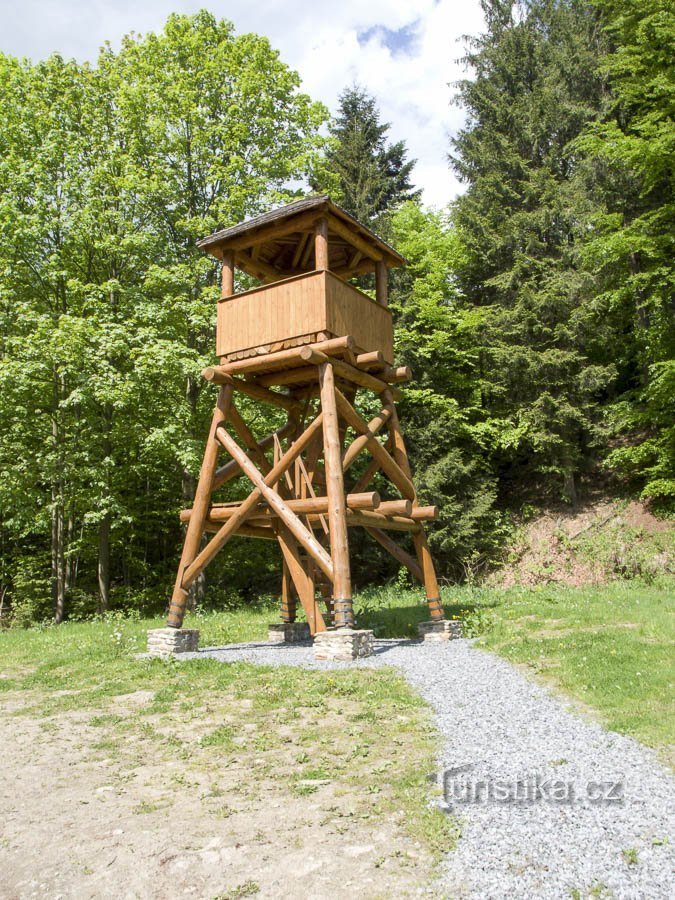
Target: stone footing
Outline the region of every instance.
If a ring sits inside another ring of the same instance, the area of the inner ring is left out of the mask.
[[[373,655],[374,646],[373,631],[362,629],[341,628],[318,633],[314,636],[314,657],[318,660],[352,660]]]
[[[418,626],[418,635],[425,641],[445,641],[457,639],[462,637],[462,631],[461,622],[456,620],[435,620],[420,623]]]
[[[293,643],[306,641],[310,640],[311,636],[309,624],[305,622],[295,622],[291,623],[270,624],[268,627],[268,641],[275,643]]]
[[[199,637],[199,629],[179,629],[166,627],[158,629],[149,630],[147,634],[147,650],[150,655],[157,656],[168,656],[188,652],[193,652],[198,649]]]

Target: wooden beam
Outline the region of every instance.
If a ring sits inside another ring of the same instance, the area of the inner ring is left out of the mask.
[[[207,545],[201,551],[185,571],[183,588],[188,587],[192,582],[246,520],[258,504],[263,494],[257,485],[239,508],[237,515],[229,519]],[[288,449],[265,478],[265,485],[274,485],[293,462],[303,451],[323,424],[323,414],[319,414],[296,441]],[[248,466],[253,466],[247,455],[232,441],[239,452],[245,459]],[[223,429],[216,429],[216,435],[218,440]],[[242,470],[240,457],[237,461]]]
[[[311,240],[311,233],[308,232],[300,237],[295,250],[292,260],[292,268],[298,268],[301,262],[305,250],[308,244]]]
[[[301,404],[297,399],[277,392],[271,391],[258,384],[235,378],[221,371],[221,367],[213,366],[203,369],[201,375],[207,382],[218,384],[229,384],[246,395],[266,403],[291,411],[298,410]]]
[[[292,581],[288,565],[283,558],[282,565],[281,606],[281,615],[283,623],[293,623],[296,619],[296,598]]]
[[[365,274],[369,274],[375,270],[376,262],[370,259],[366,259],[352,269],[347,266],[341,267],[331,270],[333,274],[342,279],[347,280],[354,277]]]
[[[353,626],[354,620],[351,604],[352,593],[346,518],[346,509],[339,430],[339,425],[333,367],[328,363],[320,368],[321,406],[324,418],[323,432],[324,438],[324,455],[330,536],[331,555],[333,568],[333,599],[336,604],[336,624],[337,628]]]
[[[370,260],[378,261],[383,259],[383,254],[376,246],[372,245],[363,238],[353,229],[342,223],[337,217],[330,215],[328,218],[328,229],[343,239],[351,246],[357,249],[366,257]]]
[[[434,604],[429,604],[432,619],[439,620],[444,618],[443,610],[440,606],[440,591],[427,539],[424,531],[420,529],[417,533],[413,534],[413,540],[420,565],[423,572],[423,581],[425,589],[425,593],[428,601],[434,601]]]
[[[315,270],[325,270],[329,269],[328,225],[327,217],[321,217],[317,222],[315,228]]]
[[[221,299],[225,299],[231,297],[234,293],[234,254],[232,250],[224,250],[223,257],[221,275]]]
[[[409,570],[413,577],[422,582],[424,581],[423,572],[416,560],[411,555],[401,548],[384,532],[377,528],[367,527],[365,530],[385,549],[396,559]]]
[[[387,364],[381,351],[370,351],[370,352],[358,354],[356,358],[357,367],[367,370],[374,370],[386,368]]]
[[[388,383],[408,382],[412,377],[412,369],[408,366],[401,366],[397,367],[387,366],[377,374],[384,381]]]
[[[421,525],[410,518],[399,516],[385,516],[376,511],[372,512],[364,510],[347,510],[347,523],[349,527],[359,526],[368,527],[374,527],[379,529],[415,533],[420,531]]]
[[[238,464],[234,460],[230,460],[228,463],[216,470],[213,482],[213,491],[214,491],[228,481],[242,473]],[[264,450],[273,446],[276,438],[283,440],[296,430],[297,424],[294,420],[289,420],[283,427],[259,441],[258,446]]]
[[[355,438],[345,452],[343,459],[343,472],[347,472],[358,456],[367,446],[370,438],[378,434],[387,421],[391,414],[389,410],[383,410],[367,423],[368,434],[361,435]]]
[[[287,506],[298,515],[327,513],[329,505],[328,497],[313,497],[301,499],[285,499]],[[346,506],[351,509],[360,510],[364,509],[372,511],[378,510],[381,501],[378,492],[365,492],[356,494],[349,494],[346,498]],[[208,519],[213,522],[225,522],[239,511],[239,504],[235,505],[213,505],[208,511]],[[275,513],[267,507],[258,507],[250,516],[250,521],[263,517],[268,518]],[[192,509],[185,509],[180,512],[180,522],[189,522],[192,516]],[[401,508],[389,509],[389,512],[399,512]]]
[[[333,565],[330,557],[309,530],[292,511],[278,493],[270,485],[275,483],[280,476],[275,477],[272,481],[272,476],[278,465],[264,478],[245,453],[222,426],[216,432],[216,436],[223,446],[239,464],[256,489],[248,499],[257,491],[267,502],[287,527],[293,536],[326,574],[333,581]],[[237,518],[235,514],[223,528]],[[249,515],[252,510],[249,509],[245,512]],[[285,466],[282,475],[289,466]],[[297,445],[298,441],[291,449]]]
[[[187,604],[188,590],[193,579],[187,580],[188,568],[194,561],[198,554],[211,497],[219,450],[219,446],[216,436],[217,430],[226,422],[230,409],[233,390],[231,386],[224,386],[220,389],[212,420],[193,504],[193,516],[186,533],[175,585],[169,607],[167,622],[168,627],[181,628]]]
[[[394,500],[392,501],[386,500],[381,502],[377,509],[378,512],[385,515],[397,515],[414,518],[413,515],[413,505],[411,500]]]
[[[285,270],[281,270],[259,259],[254,260],[247,251],[239,251],[235,257],[236,263],[238,267],[253,274],[257,277],[263,276],[265,279],[272,282],[281,280],[301,273],[299,271]]]
[[[279,385],[283,386],[288,385],[311,383],[318,382],[318,369],[314,366],[304,366],[283,371],[275,372],[257,377],[257,383],[265,387],[275,385]]]
[[[408,476],[401,468],[383,446],[370,431],[366,422],[361,418],[341,392],[336,389],[335,393],[337,405],[340,414],[347,423],[351,427],[359,434],[367,436],[367,447],[369,451],[378,462],[381,469],[398,489],[404,498],[413,500],[416,495],[414,485]]]
[[[361,370],[333,357],[331,361],[336,375],[344,380],[379,394],[388,389],[392,392],[393,397],[397,395],[396,389],[392,389],[383,381]],[[316,365],[322,365],[329,361],[328,356],[319,349],[318,345],[309,345],[301,349],[301,356],[304,361]]]
[[[266,372],[299,366],[307,365],[307,355],[301,355],[310,348],[330,357],[341,354],[347,349],[353,350],[355,346],[354,338],[350,336],[346,336],[323,341],[315,344],[298,347],[236,361],[222,365],[212,367],[220,374],[234,375],[261,372]],[[380,382],[382,386],[380,390],[386,389],[387,385]]]
[[[417,521],[430,521],[438,519],[438,506],[431,505],[429,506],[418,506],[413,508],[411,514],[413,519]]]
[[[256,539],[260,539],[276,541],[276,533],[272,528],[266,525],[261,525],[259,521],[256,525],[243,524],[237,530],[234,536],[250,537]],[[222,526],[222,523],[207,519],[204,527],[204,531],[211,534],[217,533]]]
[[[306,616],[312,635],[326,630],[326,625],[316,603],[314,582],[307,571],[299,554],[297,542],[293,540],[289,530],[282,526],[278,532],[278,539],[285,562],[288,568]]]
[[[440,591],[430,550],[425,532],[422,527],[413,537],[417,557],[424,576],[424,587],[432,620],[438,621],[444,619],[444,614],[440,601]],[[387,425],[393,445],[393,455],[403,470],[411,477],[411,470],[403,436],[400,425],[392,391],[388,389],[381,395],[381,399],[386,408],[390,409],[392,413]],[[414,510],[418,508],[416,495],[413,504]]]
[[[381,260],[376,263],[376,299],[382,306],[387,307],[388,305],[388,270],[385,262]]]

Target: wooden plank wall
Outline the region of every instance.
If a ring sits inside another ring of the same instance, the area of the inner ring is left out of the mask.
[[[359,350],[364,351],[380,350],[388,363],[393,363],[393,324],[391,312],[386,308],[360,291],[328,272],[326,276],[326,329],[337,336],[352,335]]]
[[[224,356],[242,350],[274,343],[314,332],[325,330],[324,273],[313,272],[255,289],[218,302],[217,355]]]
[[[287,341],[289,347],[302,342],[301,337],[323,332],[332,337],[352,335],[360,351],[381,350],[388,362],[393,362],[393,328],[391,312],[381,305],[328,271],[315,271],[251,290],[219,301],[217,325],[217,356],[228,357],[255,348],[268,348],[281,349]]]

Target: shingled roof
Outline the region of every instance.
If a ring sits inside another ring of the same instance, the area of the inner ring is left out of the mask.
[[[314,267],[312,234],[317,220],[325,216],[328,222],[330,269],[343,276],[357,275],[374,270],[377,262],[382,260],[389,268],[405,265],[407,261],[381,238],[324,195],[296,201],[226,229],[220,230],[197,242],[199,247],[221,259],[226,251],[234,251],[236,266],[258,277],[286,277],[310,270]]]

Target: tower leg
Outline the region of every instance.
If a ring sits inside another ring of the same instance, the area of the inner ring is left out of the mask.
[[[413,539],[419,563],[422,570],[426,597],[431,619],[436,622],[444,619],[444,612],[441,605],[440,592],[433,563],[425,532],[421,530],[413,535]]]
[[[283,560],[281,596],[281,615],[283,623],[293,623],[296,619],[296,599],[293,593],[293,585],[288,566],[285,560]]]
[[[320,397],[323,416],[324,456],[330,535],[331,555],[333,566],[333,596],[334,620],[337,628],[354,627],[354,622],[346,514],[346,507],[343,476],[339,421],[337,410],[333,367],[329,362],[320,366]]]
[[[167,626],[181,629],[187,604],[188,593],[183,584],[183,576],[186,569],[194,560],[198,553],[211,498],[214,474],[216,469],[220,445],[216,438],[216,430],[226,422],[232,397],[233,387],[225,384],[220,389],[212,420],[209,436],[206,446],[193,505],[193,512],[188,525],[176,581],[169,607]]]
[[[422,571],[425,592],[432,621],[439,621],[444,619],[444,612],[441,605],[440,591],[426,535],[421,527],[419,531],[413,534],[413,540],[419,564]],[[391,390],[386,390],[380,395],[385,408],[389,408],[390,416],[387,424],[393,444],[392,454],[394,459],[409,478],[411,478],[411,469],[408,458],[406,447]],[[413,505],[417,505],[416,497]]]

